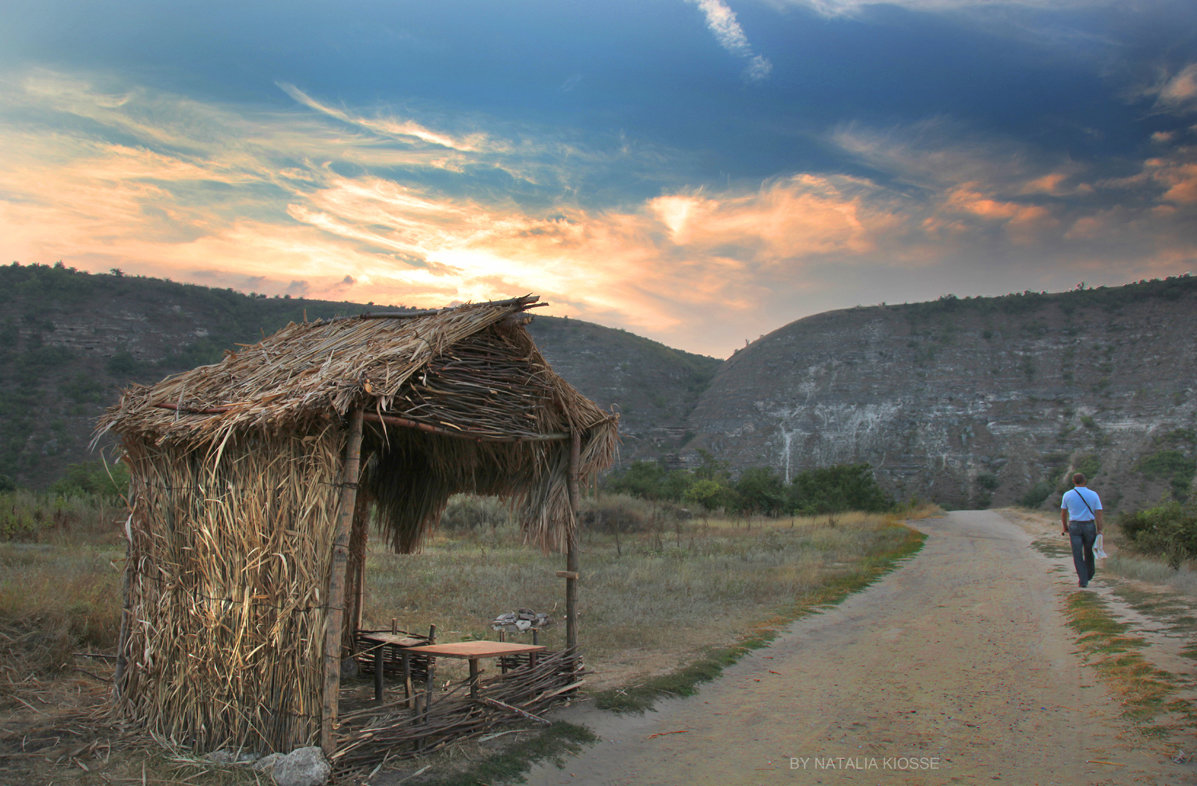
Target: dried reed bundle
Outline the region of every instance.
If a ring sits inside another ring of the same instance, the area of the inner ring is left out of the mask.
[[[138,444],[126,446],[133,477],[128,572],[127,625],[120,655],[123,662],[118,694],[125,709],[163,739],[204,748],[288,749],[311,742],[320,727],[324,602],[343,436],[339,428],[328,427],[308,435],[247,436],[225,445],[219,463],[197,450],[182,454]]]

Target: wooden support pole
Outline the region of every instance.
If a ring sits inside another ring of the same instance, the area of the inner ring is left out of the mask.
[[[363,426],[363,409],[354,409],[351,417],[343,470],[340,505],[332,547],[324,637],[324,679],[320,737],[320,745],[326,756],[331,756],[335,750],[334,732],[337,719],[340,686],[342,629],[344,619],[345,579],[351,530],[355,507],[360,463]]]
[[[352,598],[347,608],[352,610],[352,617],[344,624],[343,645],[351,648],[355,646],[358,632],[362,626],[366,584],[365,578],[366,568],[370,503],[369,496],[359,492],[356,498],[349,545],[349,560],[347,568],[347,591],[352,592]]]
[[[566,619],[567,648],[573,650],[577,645],[578,632],[577,617],[577,586],[579,566],[578,541],[579,483],[580,447],[581,435],[577,428],[572,428],[570,435],[569,474],[567,486],[572,519],[567,538]]]

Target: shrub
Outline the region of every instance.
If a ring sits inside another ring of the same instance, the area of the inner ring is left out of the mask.
[[[604,494],[594,498],[584,498],[579,515],[581,525],[588,530],[610,534],[640,532],[648,529],[652,521],[652,516],[648,505],[644,501],[625,494]]]
[[[63,497],[93,495],[103,497],[111,501],[119,501],[124,499],[128,489],[130,477],[127,465],[123,463],[109,464],[99,461],[79,462],[68,466],[62,477],[51,485],[50,491]]]
[[[669,470],[657,461],[635,461],[625,469],[610,475],[603,485],[606,490],[618,494],[625,494],[644,499],[680,502],[686,492],[695,481],[694,473],[684,469]]]
[[[803,514],[821,514],[848,511],[883,512],[893,509],[893,502],[877,484],[869,464],[862,463],[807,470],[798,474],[791,483],[789,503],[792,511]]]
[[[743,472],[734,487],[737,507],[741,512],[778,516],[786,507],[786,489],[780,476],[773,470],[761,467],[752,467]]]
[[[505,525],[510,522],[510,513],[504,504],[496,497],[460,494],[451,496],[441,518],[440,526],[449,531],[470,531],[488,527],[493,530]]]
[[[666,471],[659,462],[642,460],[634,462],[622,471],[612,475],[607,481],[606,486],[611,492],[627,494],[647,499],[660,499],[667,475]]]
[[[1155,478],[1166,477],[1170,480],[1170,486],[1174,499],[1182,502],[1187,499],[1190,486],[1197,471],[1197,461],[1177,450],[1161,450],[1143,457],[1138,463],[1137,468],[1144,476]]]
[[[1178,569],[1184,560],[1197,557],[1197,506],[1192,505],[1184,506],[1177,502],[1171,502],[1155,507],[1122,515],[1119,522],[1123,532],[1141,552],[1163,556],[1173,569]]]
[[[1100,473],[1101,465],[1099,457],[1094,454],[1087,454],[1079,457],[1076,462],[1076,471],[1085,474],[1087,478],[1091,479],[1095,477]]]
[[[708,511],[724,510],[732,506],[735,501],[735,492],[717,480],[711,479],[703,479],[695,482],[683,495],[683,501],[689,503],[697,505]]]
[[[1045,501],[1052,492],[1054,488],[1053,484],[1046,480],[1041,480],[1029,489],[1019,500],[1019,504],[1028,508],[1037,508]]]

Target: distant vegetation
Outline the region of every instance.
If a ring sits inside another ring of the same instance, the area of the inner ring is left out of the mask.
[[[995,297],[978,296],[960,298],[953,294],[946,294],[934,301],[888,306],[904,310],[915,318],[932,318],[954,314],[965,309],[975,315],[994,314],[1017,315],[1027,312],[1040,310],[1044,305],[1053,304],[1066,311],[1089,307],[1094,307],[1109,311],[1119,311],[1128,302],[1143,296],[1159,297],[1169,300],[1179,299],[1191,293],[1195,281],[1189,274],[1162,279],[1142,280],[1135,283],[1113,287],[1089,287],[1083,282],[1072,291],[1055,293],[1027,291]],[[1022,329],[1032,332],[1043,329],[1041,325],[1027,324]]]
[[[290,322],[367,312],[372,306],[253,295],[120,273],[89,275],[59,263],[52,265],[0,265],[0,489],[15,486],[46,488],[61,477],[66,466],[86,458],[85,447],[101,408],[116,402],[120,390],[132,382],[150,383],[172,373],[221,360],[225,352],[269,334]]]
[[[846,511],[883,512],[893,509],[894,503],[878,485],[868,464],[852,464],[804,470],[787,483],[771,468],[749,467],[734,478],[728,465],[704,451],[699,451],[701,464],[695,469],[669,469],[657,461],[637,461],[624,470],[609,477],[605,484],[606,490],[644,499],[689,506],[703,512],[719,511],[728,513],[765,516],[826,514]]]
[[[1123,534],[1142,552],[1163,557],[1173,569],[1178,569],[1184,561],[1197,558],[1197,505],[1192,504],[1184,505],[1174,500],[1155,507],[1122,515],[1119,520]]]

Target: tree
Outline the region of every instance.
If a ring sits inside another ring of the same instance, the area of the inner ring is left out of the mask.
[[[839,512],[849,510],[880,512],[892,509],[893,502],[876,483],[870,465],[863,463],[807,470],[798,474],[791,483],[789,498],[791,509],[799,513],[817,514]]]
[[[727,508],[734,499],[734,492],[726,486],[714,480],[708,479],[699,479],[684,494],[683,501],[701,506],[705,511],[713,511]]]
[[[662,466],[656,461],[639,460],[634,462],[621,472],[612,476],[606,484],[609,490],[618,493],[624,493],[646,499],[660,499],[666,474]]]
[[[780,476],[771,469],[760,467],[752,467],[745,470],[735,484],[734,488],[737,499],[737,506],[740,511],[747,513],[778,515],[785,509],[787,500],[785,486]]]

